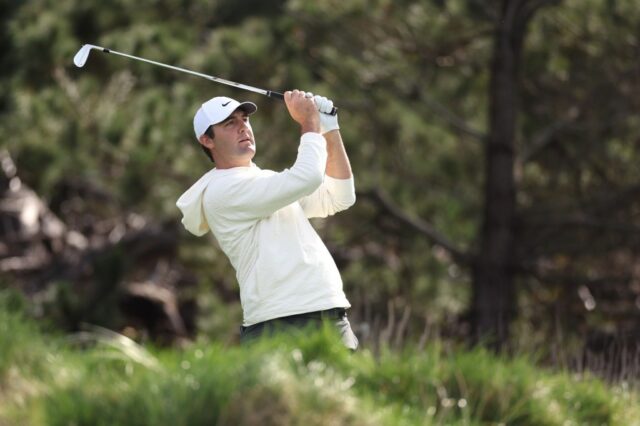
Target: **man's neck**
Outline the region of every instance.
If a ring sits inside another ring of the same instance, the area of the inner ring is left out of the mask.
[[[216,162],[216,169],[221,169],[221,170],[234,168],[241,167],[251,167],[253,161],[249,160],[246,162],[235,163],[221,162],[223,163]]]

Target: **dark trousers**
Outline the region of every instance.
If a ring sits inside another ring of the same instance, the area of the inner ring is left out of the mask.
[[[328,310],[312,312],[277,318],[254,324],[246,327],[242,326],[240,334],[241,343],[246,343],[256,339],[262,336],[269,336],[278,333],[284,332],[284,333],[307,328],[316,329],[320,328],[325,321],[334,325],[340,334],[343,344],[348,348],[355,351],[358,347],[358,340],[352,330],[344,308],[336,308]]]

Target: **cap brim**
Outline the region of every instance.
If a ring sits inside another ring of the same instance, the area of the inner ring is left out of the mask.
[[[257,111],[257,107],[254,103],[250,102],[243,102],[239,104],[239,106],[235,109],[239,109],[245,112],[249,115],[253,114]]]

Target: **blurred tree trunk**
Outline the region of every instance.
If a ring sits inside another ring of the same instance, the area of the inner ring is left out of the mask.
[[[472,306],[473,342],[484,343],[498,351],[508,342],[510,325],[517,312],[513,262],[516,241],[514,237],[515,201],[516,186],[514,173],[515,155],[516,121],[519,108],[518,71],[522,56],[523,43],[528,23],[538,7],[548,2],[535,0],[503,0],[494,37],[494,49],[491,67],[489,102],[489,132],[486,144],[483,223],[480,238],[480,251],[473,268],[473,293]]]

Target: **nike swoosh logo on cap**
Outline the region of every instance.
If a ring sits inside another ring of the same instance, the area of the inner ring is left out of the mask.
[[[232,101],[228,101],[228,102],[222,104],[223,107],[225,107]]]

